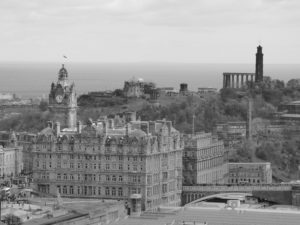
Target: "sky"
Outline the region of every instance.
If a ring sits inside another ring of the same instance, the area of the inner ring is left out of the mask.
[[[265,63],[300,63],[300,0],[294,0],[0,0],[0,61],[60,62],[65,54],[70,62],[111,62],[115,63],[148,62],[219,63],[254,63],[256,48],[260,43],[263,47]]]

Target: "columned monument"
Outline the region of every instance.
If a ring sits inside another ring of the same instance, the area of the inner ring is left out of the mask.
[[[223,75],[223,88],[240,88],[244,86],[249,82],[254,83],[259,83],[263,81],[263,58],[262,47],[258,45],[257,49],[256,58],[256,62],[255,73],[248,73],[228,72],[224,72]]]

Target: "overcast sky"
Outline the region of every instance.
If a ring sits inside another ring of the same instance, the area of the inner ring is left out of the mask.
[[[70,61],[107,62],[176,62],[209,63],[253,63],[257,45],[261,43],[265,56],[265,63],[300,63],[300,0],[294,0],[0,0],[0,61],[62,61],[62,55],[67,55]]]

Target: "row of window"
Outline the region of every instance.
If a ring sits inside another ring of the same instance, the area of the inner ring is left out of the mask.
[[[88,169],[101,170],[101,165],[99,162],[98,164],[94,163],[77,163],[77,169]],[[105,164],[105,170],[119,170],[123,171],[124,167],[123,168],[123,164]],[[130,171],[130,170],[135,171],[143,171],[143,165],[132,164],[134,165],[127,164],[127,170]],[[69,163],[65,161],[62,163],[64,164],[63,168],[67,168],[74,169],[75,167],[74,163],[72,162]],[[45,161],[43,161],[41,167],[43,169],[52,168],[52,166],[53,166],[51,161],[48,162],[48,168]],[[57,161],[57,168],[62,168],[62,164],[61,161]],[[37,160],[36,163],[36,167],[39,168],[40,166],[40,161]]]
[[[56,156],[58,159],[65,158],[63,159],[67,159],[90,160],[99,160],[104,159],[108,161],[117,161],[117,160],[121,161],[125,159],[123,158],[127,158],[127,161],[144,161],[143,157],[133,156],[129,156],[125,157],[122,155],[117,156],[105,155],[104,157],[100,155],[91,155],[87,154],[83,155],[78,154],[69,154],[61,156],[63,155],[61,154],[56,154]],[[53,154],[36,154],[36,157],[39,158],[45,158],[43,159],[49,158],[51,159]],[[47,157],[48,156],[50,157]]]
[[[69,185],[71,186],[66,185],[60,186],[62,185],[57,185],[57,189],[60,194],[69,195],[76,195],[95,196],[104,196],[114,196],[123,197],[125,193],[122,187],[112,187],[82,186],[77,186]],[[128,190],[130,194],[141,194],[141,188],[132,187]]]
[[[55,146],[47,145],[36,145],[36,151],[42,151],[40,150],[45,149],[48,151],[56,150],[57,151],[73,151],[76,149],[74,145],[75,144],[62,145],[64,144],[59,143],[57,144],[56,145],[56,149]],[[94,153],[96,150],[95,146],[91,147],[92,146],[82,145],[78,145],[78,149],[87,151],[92,150]],[[105,147],[105,151],[115,151],[117,150],[116,146],[112,146],[108,147]],[[137,150],[138,146],[133,144],[129,146],[136,148]],[[98,146],[98,151],[101,151],[101,146]],[[117,148],[120,150],[122,150],[122,148]],[[141,150],[144,151],[143,147]],[[174,148],[175,150],[175,147]]]
[[[152,189],[152,187],[148,187],[147,190],[147,197],[151,197],[153,192],[153,195],[158,195],[159,193],[159,185],[155,185],[155,187],[154,185]],[[168,186],[167,184],[163,184],[162,187],[162,193],[167,193],[168,191]],[[175,190],[175,182],[173,182],[169,184],[169,190],[170,192]]]
[[[96,174],[83,174],[85,175],[77,174],[78,175],[70,174],[57,174],[57,180],[75,180],[75,176],[79,181],[83,179],[85,181],[101,181],[101,175],[96,176]],[[118,175],[105,175],[105,181],[122,182],[124,181],[124,179],[122,175],[116,176]],[[135,175],[131,176],[129,176],[128,179],[129,182],[137,183],[141,183],[142,179],[141,180],[141,176]],[[49,179],[49,174],[42,174],[42,179]]]
[[[99,196],[103,195],[108,196],[117,196],[122,197],[123,195],[123,188],[121,187],[118,188],[114,187],[107,187],[103,188],[94,186],[82,186],[84,187],[78,186],[68,186],[66,185],[62,186],[58,185],[57,188],[60,194],[71,195],[77,195],[94,196],[98,195]],[[104,190],[104,193],[102,193],[102,190]]]
[[[248,184],[254,183],[252,184],[256,183],[259,184],[260,183],[260,179],[247,179],[243,178],[245,179],[230,179],[231,183],[250,183]]]

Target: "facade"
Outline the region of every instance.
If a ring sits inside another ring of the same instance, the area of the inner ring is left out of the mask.
[[[226,147],[231,146],[237,143],[239,143],[246,137],[246,133],[247,127],[246,122],[242,121],[238,121],[234,122],[220,123],[216,125],[216,132],[219,138],[223,140]]]
[[[154,208],[160,205],[180,205],[182,181],[182,159],[183,143],[179,132],[173,128],[170,121],[131,121],[123,125],[115,124],[115,119],[100,118],[97,122],[90,121],[85,127],[78,122],[76,131],[61,130],[58,122],[54,126],[49,122],[49,126],[40,132],[35,143],[32,147],[33,167],[33,177],[36,188],[40,192],[56,194],[57,190],[65,197],[82,197],[108,199],[128,200],[132,212]]]
[[[10,101],[15,99],[13,98],[15,98],[13,94],[7,93],[0,93],[0,101]]]
[[[281,104],[278,108],[278,113],[277,113],[280,120],[280,121],[284,122],[288,121],[295,122],[299,123],[300,119],[300,101],[292,101],[292,102],[284,104]]]
[[[228,183],[231,184],[271,184],[272,182],[272,174],[271,163],[267,162],[265,163],[228,163],[228,168],[229,172]]]
[[[219,184],[227,182],[227,175],[228,171],[226,161],[227,163],[227,153],[224,147],[223,141],[220,141],[213,137],[211,133],[198,133],[194,135],[187,135],[185,138],[185,145],[183,157],[183,173],[184,185],[203,184]]]
[[[58,82],[51,84],[51,88],[49,96],[49,110],[56,115],[56,120],[59,121],[62,127],[67,127],[75,130],[77,117],[76,111],[77,107],[77,99],[75,91],[75,87],[74,83],[70,84],[68,77],[68,73],[63,64],[62,67],[59,71],[58,76]]]
[[[14,177],[20,175],[23,169],[22,147],[18,146],[17,143],[16,137],[14,133],[9,134],[9,142],[4,146],[0,145],[0,175],[1,177],[8,176]]]
[[[133,77],[131,80],[127,81],[124,82],[124,86],[123,91],[124,97],[131,98],[138,98],[145,97],[149,98],[153,100],[156,100],[158,96],[158,91],[157,91],[155,83],[151,82],[146,82],[142,79],[141,78],[137,79]]]
[[[123,87],[124,96],[128,98],[139,98],[143,96],[144,94],[144,88],[143,81],[142,79],[138,79],[132,78],[131,80],[127,81],[124,82],[124,89]]]
[[[197,94],[201,97],[203,97],[217,94],[217,88],[203,87],[199,87],[198,90]]]
[[[18,140],[18,144],[21,148],[22,146],[23,158],[23,174],[26,175],[31,175],[33,170],[33,163],[32,152],[32,148],[36,140],[36,134],[29,133],[25,132],[23,134],[23,132],[21,133],[17,133],[16,135]]]
[[[229,72],[223,73],[223,88],[241,88],[250,83],[251,85],[255,83],[259,83],[263,81],[263,58],[262,47],[259,45],[257,48],[256,58],[255,73],[235,73]]]

